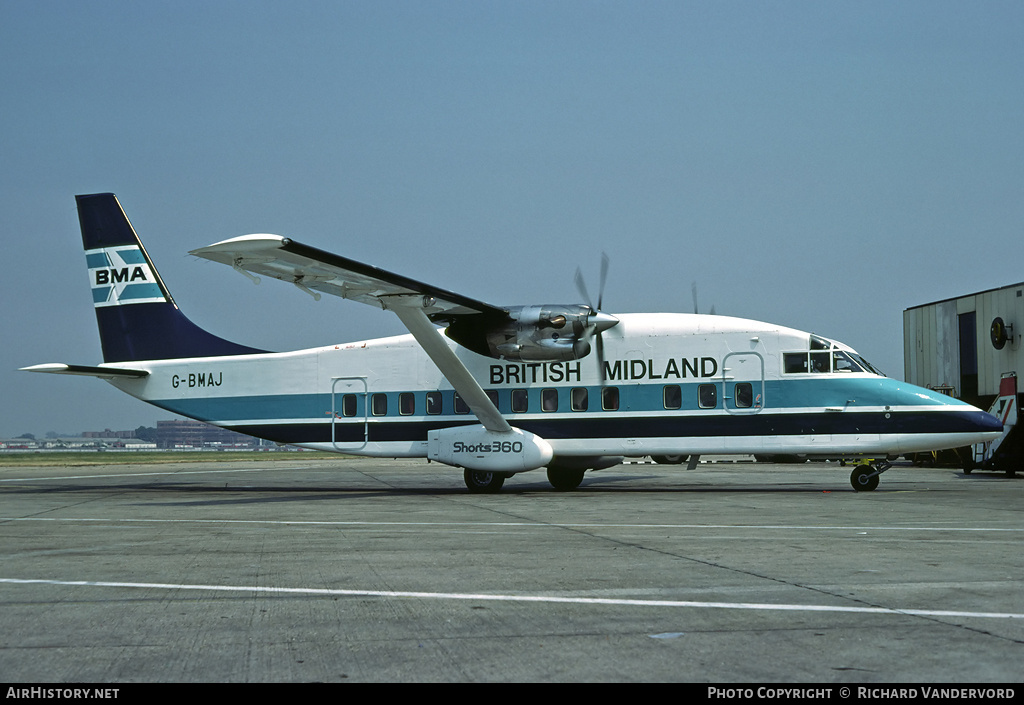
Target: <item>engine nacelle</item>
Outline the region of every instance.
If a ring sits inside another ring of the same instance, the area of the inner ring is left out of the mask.
[[[475,352],[495,358],[516,361],[567,361],[583,358],[591,352],[587,332],[593,310],[584,305],[544,305],[509,308],[509,318],[502,320],[464,320],[451,325],[446,332],[449,337]]]
[[[499,433],[488,430],[481,425],[472,425],[439,429],[428,432],[428,458],[445,464],[473,470],[511,474],[536,469],[547,465],[553,457],[553,450],[549,443],[541,437],[514,427],[510,433]]]

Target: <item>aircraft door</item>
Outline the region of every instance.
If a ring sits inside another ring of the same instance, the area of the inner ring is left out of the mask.
[[[365,377],[340,377],[332,379],[332,428],[331,435],[333,448],[340,451],[353,451],[362,449],[367,445],[369,433],[368,385]]]
[[[722,393],[725,408],[729,413],[738,415],[759,413],[765,406],[765,398],[764,360],[761,354],[756,352],[733,352],[726,355],[722,363]]]

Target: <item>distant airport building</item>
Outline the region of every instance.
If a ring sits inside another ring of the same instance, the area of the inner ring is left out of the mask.
[[[13,439],[0,439],[0,450],[25,451],[60,450],[120,450],[177,449],[181,450],[198,449],[252,449],[278,446],[253,437],[190,419],[157,421],[155,433],[146,433],[147,439],[138,438],[138,430],[115,431],[111,430],[83,432],[79,437],[37,439],[30,436]]]
[[[259,440],[253,437],[190,419],[157,421],[157,445],[161,448],[169,449],[180,448],[207,448],[211,447],[230,448],[253,448],[259,445]]]
[[[157,448],[156,443],[134,438],[125,438],[113,436],[88,436],[84,435],[78,437],[34,439],[21,438],[13,439],[0,439],[0,451],[67,451],[82,450],[86,451],[107,450],[152,450]]]
[[[103,431],[90,431],[82,432],[81,436],[84,438],[121,439],[132,439],[137,437],[137,432],[133,430],[114,431],[110,429],[106,429]]]
[[[1019,374],[1024,368],[1024,347],[1021,343],[1024,330],[1024,282],[908,308],[904,312],[904,336],[905,380],[913,384],[939,390],[989,411],[1003,420],[1005,429],[1004,438],[975,450],[975,459],[980,466],[998,467],[1012,473],[1024,458],[1024,432],[1016,433],[1017,411],[1024,395],[1018,384]]]

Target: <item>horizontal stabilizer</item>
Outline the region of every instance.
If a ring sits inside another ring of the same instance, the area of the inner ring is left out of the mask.
[[[89,376],[107,379],[128,378],[141,378],[150,375],[149,371],[144,370],[97,366],[72,365],[61,363],[45,363],[37,365],[21,368],[22,371]]]

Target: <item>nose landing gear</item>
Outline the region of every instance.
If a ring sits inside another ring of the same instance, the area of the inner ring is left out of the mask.
[[[891,463],[883,460],[872,463],[872,461],[866,461],[862,464],[857,465],[851,473],[850,480],[853,489],[859,492],[870,491],[876,489],[879,483],[879,476],[892,467]]]

